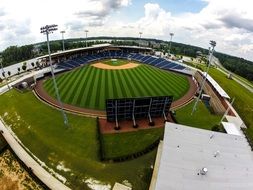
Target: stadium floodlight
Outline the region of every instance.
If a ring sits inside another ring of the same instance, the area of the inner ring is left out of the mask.
[[[48,54],[49,58],[49,62],[52,76],[54,87],[58,102],[59,103],[61,112],[63,116],[64,122],[65,125],[68,126],[68,119],[66,114],[63,109],[63,105],[60,98],[59,92],[56,81],[54,73],[52,64],[50,48],[49,39],[49,34],[52,33],[57,30],[57,25],[53,24],[54,25],[47,25],[43,27],[40,28],[41,32],[41,33],[46,34],[47,38]]]
[[[10,90],[10,87],[7,79],[6,74],[3,67],[2,61],[2,57],[1,55],[0,60],[2,72],[3,77],[5,78],[8,89]]]
[[[89,31],[87,30],[85,30],[86,35],[85,42],[87,48],[87,35]]]
[[[171,48],[172,38],[174,35],[174,33],[170,33],[170,40],[169,53],[169,57],[171,53]]]
[[[212,62],[214,50],[215,45],[216,47],[216,42],[212,40],[210,42],[211,48],[209,48],[209,52],[208,65],[205,73],[203,77],[204,77],[201,83],[201,87],[197,98],[194,105],[192,110],[191,115],[196,111],[197,105],[201,97],[203,90],[204,86],[208,73],[210,66]]]
[[[141,32],[139,32],[139,46],[141,46],[141,37],[143,33]]]
[[[62,43],[63,51],[65,51],[64,39],[64,35],[65,31],[64,30],[59,32],[62,34]]]

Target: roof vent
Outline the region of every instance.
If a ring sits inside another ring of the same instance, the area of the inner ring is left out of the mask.
[[[216,157],[220,155],[220,151],[218,150],[214,153],[214,157]]]
[[[208,171],[206,167],[203,167],[200,171],[201,176],[202,175],[206,175]]]

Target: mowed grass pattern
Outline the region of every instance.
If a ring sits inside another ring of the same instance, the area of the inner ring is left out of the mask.
[[[117,70],[105,70],[96,68],[90,65],[65,73],[57,76],[56,80],[58,85],[61,98],[64,103],[70,104],[81,107],[103,110],[105,109],[105,100],[109,98],[123,98],[153,96],[158,96],[173,95],[175,100],[183,96],[189,90],[189,82],[185,76],[162,70],[146,65],[141,65],[133,69]],[[45,89],[51,96],[55,97],[52,79],[48,79],[43,84]]]

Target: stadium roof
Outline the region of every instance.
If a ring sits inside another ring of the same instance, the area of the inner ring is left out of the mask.
[[[225,92],[215,80],[208,74],[207,75],[207,79],[212,85],[221,96],[225,98],[230,99],[229,95]],[[202,73],[205,77],[206,73],[206,72],[202,72]]]
[[[200,129],[167,122],[165,126],[165,130],[163,146],[161,156],[161,160],[157,159],[156,163],[160,161],[159,169],[157,175],[157,179],[155,187],[156,190],[163,190],[174,189],[178,190],[185,189],[189,190],[204,189],[212,190],[215,189],[241,189],[248,190],[253,189],[253,183],[252,179],[253,175],[253,155],[245,137],[232,135]]]
[[[54,57],[62,55],[69,53],[77,52],[79,51],[90,50],[99,48],[110,47],[126,48],[139,49],[148,50],[152,50],[152,48],[145,47],[133,46],[117,46],[107,43],[103,44],[96,44],[89,47],[86,47],[73,49],[62,51],[56,52],[51,54],[52,57]],[[41,56],[36,59],[41,59],[48,58],[48,53],[47,55]]]
[[[88,50],[93,49],[105,47],[109,47],[111,44],[107,43],[109,44],[99,44],[88,47],[78,48],[68,50],[56,52],[51,54],[51,56],[58,56],[63,54],[70,53],[78,51]],[[47,55],[41,56],[36,59],[41,59],[46,58],[48,57],[48,53]]]
[[[151,49],[153,48],[139,46],[131,46],[121,45],[117,45],[119,46],[114,46],[112,47],[126,48],[139,49],[153,50]]]

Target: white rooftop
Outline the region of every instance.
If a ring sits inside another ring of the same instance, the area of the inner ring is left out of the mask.
[[[242,127],[243,123],[243,122],[240,117],[238,117],[226,115],[225,117],[228,122],[232,123],[239,129]]]
[[[181,189],[194,190],[204,189],[213,190],[227,190],[236,189],[253,190],[253,154],[248,143],[244,137],[194,128],[177,124],[167,122],[165,126],[165,132],[162,152],[155,189],[158,190],[183,190]],[[200,173],[202,168],[206,168],[207,172],[205,176]]]
[[[208,74],[207,75],[207,79],[217,91],[222,97],[230,99],[229,95],[225,92],[215,80]],[[203,75],[206,76],[206,72],[202,72]]]
[[[228,134],[234,135],[243,136],[243,133],[238,129],[234,123],[228,122],[221,122],[225,130]]]
[[[63,54],[70,53],[78,51],[87,50],[98,48],[107,47],[111,46],[111,44],[107,43],[105,44],[98,44],[87,47],[83,47],[79,48],[71,49],[63,51],[55,52],[56,53],[51,53],[51,56],[58,56]],[[48,57],[48,53],[47,55],[42,55],[44,56],[37,57],[37,59],[41,59],[46,58]]]

